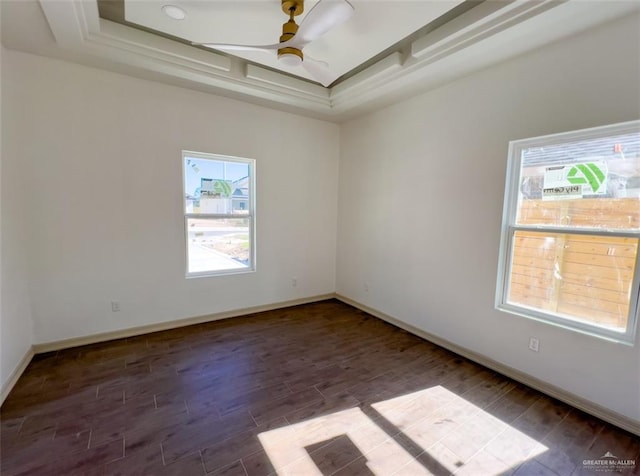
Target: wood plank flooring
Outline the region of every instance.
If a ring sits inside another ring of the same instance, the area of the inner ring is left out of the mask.
[[[35,357],[0,410],[0,472],[3,476],[18,475],[314,475],[464,475],[481,476],[576,475],[615,473],[640,475],[640,439],[634,436],[344,304],[328,301],[60,351]],[[585,460],[602,460],[605,454],[614,455],[604,461],[618,466],[585,466]]]

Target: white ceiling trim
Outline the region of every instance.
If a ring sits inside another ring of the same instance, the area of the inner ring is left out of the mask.
[[[281,75],[281,83],[257,81],[247,77],[244,61],[199,49],[99,18],[96,1],[78,1],[40,0],[42,7],[57,44],[62,48],[100,56],[121,63],[209,86],[321,112],[327,112],[329,103],[329,90],[319,85]]]
[[[142,66],[149,70],[176,78],[188,80],[207,86],[290,105],[299,106],[319,112],[326,112],[329,99],[329,91],[321,86],[276,73],[281,78],[280,82],[259,80],[247,75],[249,65],[242,60],[205,51],[105,20],[100,19],[100,34],[90,33],[84,39],[83,47],[93,49],[97,52],[114,60],[138,67]],[[261,68],[266,75],[273,72]]]
[[[561,3],[555,0],[545,0],[540,2],[523,1],[505,2],[485,2],[425,36],[413,41],[404,61],[398,57],[399,53],[395,53],[366,70],[333,88],[331,98],[334,109],[346,111],[374,99],[374,95],[395,93],[401,88],[406,88],[408,83],[418,83],[430,87],[475,69],[476,65],[467,62],[468,67],[463,70],[452,68],[451,62],[443,61],[465,49],[530,19],[552,8],[558,7]],[[508,46],[499,52],[501,57],[509,52]]]
[[[332,88],[331,97],[333,112],[347,118],[357,115],[365,106],[380,102],[380,98],[400,98],[436,87],[477,70],[499,62],[621,16],[640,12],[640,2],[597,2],[586,0],[556,0],[499,2],[490,0],[483,3],[430,33],[412,42],[400,69],[389,66],[381,75],[375,69],[388,58]]]
[[[198,49],[155,35],[99,18],[96,0],[39,0],[58,47],[108,59],[117,63],[145,69],[172,78],[186,80],[200,86],[208,86],[219,92],[228,91],[250,99],[258,99],[318,114],[329,119],[351,116],[384,99],[436,86],[473,70],[501,60],[600,22],[629,12],[634,2],[607,2],[606,9],[588,6],[588,2],[548,0],[537,1],[521,0],[484,2],[437,29],[417,39],[404,50],[393,52],[372,66],[330,89],[249,63],[244,60]],[[478,47],[500,40],[500,46],[478,56]],[[581,8],[582,15],[576,15],[575,8]],[[522,35],[522,31],[536,34]]]

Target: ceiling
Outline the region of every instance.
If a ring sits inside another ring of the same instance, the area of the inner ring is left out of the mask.
[[[202,43],[223,43],[261,45],[278,43],[283,25],[289,18],[282,12],[280,0],[215,0],[209,1],[195,0],[98,0],[100,16],[191,42]],[[323,2],[346,3],[353,6],[354,14],[345,22],[333,28],[320,38],[304,48],[304,55],[326,62],[332,75],[329,84],[333,84],[337,80],[400,41],[446,14],[463,2],[459,0],[422,1],[392,0],[382,1],[370,0],[322,0]],[[303,67],[287,67],[278,61],[276,51],[232,51],[235,56],[299,77],[315,80]],[[164,5],[179,6],[187,16],[180,20],[173,19],[163,12]],[[315,0],[305,0],[303,13],[294,19],[300,25],[308,14],[319,2]],[[118,18],[113,11],[122,12],[123,18]],[[476,6],[477,2],[465,2]]]
[[[324,119],[339,122],[436,87],[477,70],[554,42],[622,16],[640,13],[640,0],[489,0],[485,1],[435,0],[349,0],[356,10],[351,18],[305,48],[304,53],[328,62],[335,78],[329,88],[312,81],[304,70],[284,68],[272,54],[256,52],[241,56],[194,46],[190,42],[276,43],[286,17],[280,8],[280,0],[102,0],[96,0],[0,0],[2,45],[6,48],[64,60],[138,77],[212,93]],[[164,4],[179,5],[187,14],[187,18],[178,22],[161,13]],[[307,0],[304,13],[295,19],[299,24],[317,0]]]

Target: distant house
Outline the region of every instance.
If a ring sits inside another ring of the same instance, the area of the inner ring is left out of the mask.
[[[248,212],[249,208],[249,177],[244,177],[235,181],[206,178],[201,178],[201,186],[197,198],[192,201],[194,212],[216,214],[242,214]]]
[[[231,195],[232,203],[232,209],[234,213],[246,213],[249,209],[249,178],[248,176],[237,180],[233,182],[233,191]]]

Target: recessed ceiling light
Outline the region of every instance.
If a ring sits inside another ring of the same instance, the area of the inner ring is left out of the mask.
[[[181,8],[175,5],[164,5],[161,10],[169,17],[175,20],[182,20],[186,18],[186,11]]]

